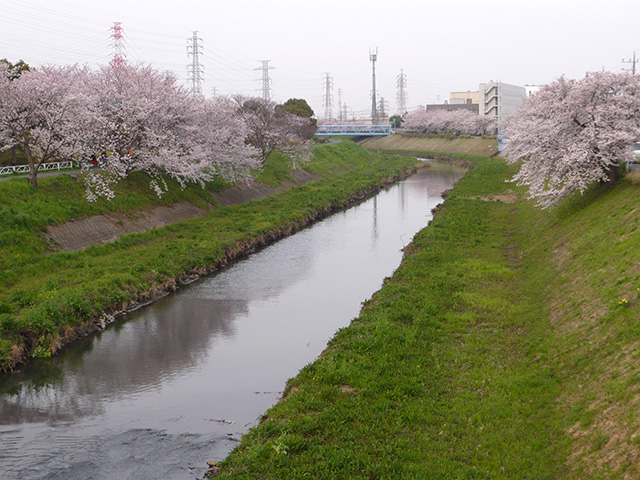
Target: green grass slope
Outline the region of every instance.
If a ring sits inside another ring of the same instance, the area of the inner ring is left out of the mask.
[[[614,187],[597,187],[549,212],[535,209],[519,189],[505,182],[515,171],[499,159],[483,159],[458,183],[430,225],[416,236],[398,270],[365,305],[359,318],[336,335],[320,359],[304,368],[288,385],[283,400],[266,413],[260,425],[250,431],[222,466],[220,478],[249,479],[611,479],[640,477],[640,375],[637,367],[640,356],[640,264],[638,260],[640,188],[626,179]]]
[[[48,253],[44,230],[47,225],[108,211],[128,211],[162,202],[188,200],[207,208],[216,185],[212,185],[203,190],[198,187],[182,191],[178,188],[161,201],[149,194],[145,178],[134,178],[122,188],[116,201],[90,204],[83,199],[81,186],[70,177],[43,178],[37,190],[18,179],[0,184],[0,197],[4,198],[0,211],[0,266],[0,368],[10,369],[25,358],[51,356],[65,343],[85,331],[94,329],[101,314],[125,310],[133,304],[148,300],[173,289],[191,277],[204,274],[247,251],[290,233],[336,209],[342,208],[414,168],[417,161],[403,157],[381,157],[350,143],[317,147],[313,160],[305,168],[323,178],[274,196],[212,211],[201,217],[138,234],[125,235],[115,242],[76,252]],[[281,158],[257,174],[258,178],[272,185],[286,178],[288,169],[281,164],[288,159]]]
[[[395,134],[384,137],[375,137],[367,139],[360,144],[367,148],[374,150],[384,150],[388,151],[399,150],[409,152],[448,153],[469,154],[474,155],[491,156],[497,153],[497,139],[494,137],[473,137],[446,135],[434,135],[408,133],[404,134]]]

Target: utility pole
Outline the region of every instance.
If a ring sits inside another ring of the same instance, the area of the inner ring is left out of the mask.
[[[325,73],[325,81],[324,79],[325,86],[325,93],[323,97],[324,99],[324,118],[330,120],[332,117],[332,108],[333,100],[332,96],[333,80],[329,73]]]
[[[633,53],[633,58],[629,60],[622,59],[623,64],[624,63],[628,63],[632,64],[631,71],[631,72],[634,76],[636,73],[636,63],[638,63],[639,59],[636,58],[636,52]]]
[[[113,32],[111,36],[113,40],[112,47],[113,45],[113,56],[111,62],[112,65],[117,66],[123,66],[126,62],[124,53],[123,38],[124,40],[123,33],[121,22],[114,22],[110,30]]]
[[[378,117],[376,95],[375,68],[375,63],[377,60],[377,46],[374,52],[370,48],[370,60],[372,63],[372,111],[371,109],[372,124],[375,125],[378,123]]]
[[[198,31],[193,31],[192,37],[188,39],[187,52],[188,57],[190,56],[192,60],[191,64],[187,65],[188,80],[191,86],[191,93],[193,97],[202,97],[202,84],[204,72],[204,66],[201,66],[199,62],[199,55],[203,50],[202,39],[197,36]]]
[[[407,113],[408,95],[406,90],[407,86],[407,78],[402,69],[401,68],[400,75],[396,78],[397,92],[396,98],[397,106],[397,112],[395,113],[403,114]]]
[[[261,82],[262,98],[266,100],[271,100],[271,80],[269,74],[269,70],[274,68],[269,66],[270,60],[261,60],[262,66],[253,70],[261,70],[262,74],[261,78]]]

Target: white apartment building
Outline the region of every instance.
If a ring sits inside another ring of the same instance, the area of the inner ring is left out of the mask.
[[[479,115],[494,116],[497,120],[497,133],[500,137],[504,118],[514,111],[516,107],[526,95],[526,91],[524,87],[498,82],[491,81],[479,85]]]

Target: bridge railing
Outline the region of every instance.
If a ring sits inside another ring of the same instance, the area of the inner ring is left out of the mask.
[[[38,172],[47,171],[67,169],[75,168],[72,161],[65,161],[63,162],[51,162],[43,163],[40,167]],[[16,166],[4,166],[0,167],[0,175],[8,175],[16,173],[30,173],[29,165],[18,165]]]
[[[341,135],[350,136],[367,136],[374,135],[383,136],[391,134],[391,125],[320,125],[314,135],[321,136],[337,136]]]

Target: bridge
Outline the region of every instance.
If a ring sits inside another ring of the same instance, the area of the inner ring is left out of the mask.
[[[315,134],[317,136],[387,136],[391,134],[391,125],[324,125],[319,126]]]

